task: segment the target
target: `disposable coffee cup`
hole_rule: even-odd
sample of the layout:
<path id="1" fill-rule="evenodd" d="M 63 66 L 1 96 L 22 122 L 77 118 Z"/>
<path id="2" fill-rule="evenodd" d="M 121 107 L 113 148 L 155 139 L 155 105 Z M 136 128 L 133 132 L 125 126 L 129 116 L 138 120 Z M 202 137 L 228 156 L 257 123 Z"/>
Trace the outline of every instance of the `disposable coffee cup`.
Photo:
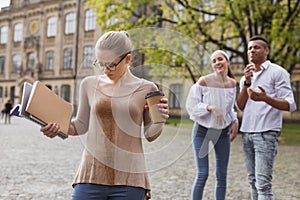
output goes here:
<path id="1" fill-rule="evenodd" d="M 166 120 L 162 117 L 162 113 L 160 112 L 157 104 L 161 103 L 160 102 L 160 100 L 164 95 L 165 94 L 161 91 L 152 91 L 154 92 L 149 92 L 145 97 L 146 100 L 149 107 L 150 114 L 152 122 L 155 123 L 164 123 Z"/>

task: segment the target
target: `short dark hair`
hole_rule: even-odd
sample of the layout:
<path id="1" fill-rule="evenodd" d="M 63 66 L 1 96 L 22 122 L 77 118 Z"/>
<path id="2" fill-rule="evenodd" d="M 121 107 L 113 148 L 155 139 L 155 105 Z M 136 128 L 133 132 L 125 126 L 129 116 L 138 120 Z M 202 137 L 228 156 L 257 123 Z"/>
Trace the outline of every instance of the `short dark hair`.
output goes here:
<path id="1" fill-rule="evenodd" d="M 256 35 L 254 36 L 253 36 L 248 40 L 250 41 L 261 40 L 265 42 L 267 47 L 269 47 L 269 44 L 267 40 L 264 36 Z"/>

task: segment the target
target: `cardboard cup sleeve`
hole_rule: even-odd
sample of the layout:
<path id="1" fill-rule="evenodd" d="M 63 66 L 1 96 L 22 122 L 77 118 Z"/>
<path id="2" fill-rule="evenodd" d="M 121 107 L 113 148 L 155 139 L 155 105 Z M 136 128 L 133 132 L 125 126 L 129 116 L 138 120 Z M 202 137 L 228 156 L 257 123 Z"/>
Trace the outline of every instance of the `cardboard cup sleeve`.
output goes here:
<path id="1" fill-rule="evenodd" d="M 161 91 L 152 91 L 154 92 L 149 92 L 145 97 L 146 100 L 149 107 L 149 110 L 152 122 L 155 123 L 164 123 L 166 120 L 162 117 L 162 113 L 160 112 L 158 106 L 156 105 L 160 103 L 160 99 L 164 96 L 164 93 Z"/>

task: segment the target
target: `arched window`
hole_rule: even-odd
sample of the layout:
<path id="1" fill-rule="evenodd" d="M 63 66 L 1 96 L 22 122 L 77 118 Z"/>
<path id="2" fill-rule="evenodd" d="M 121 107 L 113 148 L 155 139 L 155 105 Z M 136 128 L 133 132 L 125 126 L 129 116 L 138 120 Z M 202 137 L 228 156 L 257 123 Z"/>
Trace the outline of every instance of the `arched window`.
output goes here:
<path id="1" fill-rule="evenodd" d="M 0 86 L 0 98 L 3 98 L 3 87 Z"/>
<path id="2" fill-rule="evenodd" d="M 4 74 L 5 70 L 5 57 L 4 56 L 0 56 L 0 74 Z"/>
<path id="3" fill-rule="evenodd" d="M 83 68 L 89 68 L 93 67 L 93 61 L 94 53 L 94 49 L 92 45 L 88 45 L 84 47 L 83 58 Z"/>
<path id="4" fill-rule="evenodd" d="M 23 25 L 21 23 L 17 23 L 16 25 L 15 23 L 14 30 L 14 42 L 18 42 L 22 41 L 23 33 L 22 35 L 23 29 Z"/>
<path id="5" fill-rule="evenodd" d="M 88 9 L 87 11 L 86 9 L 85 16 L 85 31 L 95 30 L 96 26 L 96 16 L 94 12 L 90 9 Z"/>
<path id="6" fill-rule="evenodd" d="M 27 69 L 33 70 L 35 65 L 35 56 L 36 56 L 35 52 L 32 52 L 28 54 L 27 57 Z"/>
<path id="7" fill-rule="evenodd" d="M 0 32 L 0 44 L 6 44 L 8 40 L 8 26 L 2 26 Z"/>
<path id="8" fill-rule="evenodd" d="M 62 85 L 61 88 L 61 97 L 65 100 L 69 102 L 70 102 L 70 98 L 71 94 L 70 95 L 71 88 L 70 90 L 70 85 Z"/>
<path id="9" fill-rule="evenodd" d="M 18 73 L 20 71 L 21 65 L 21 54 L 17 54 L 13 55 L 12 62 L 13 60 L 13 71 L 14 73 Z"/>
<path id="10" fill-rule="evenodd" d="M 57 17 L 56 16 L 52 16 L 48 18 L 47 25 L 47 37 L 52 37 L 56 36 L 57 21 Z"/>
<path id="11" fill-rule="evenodd" d="M 66 16 L 65 21 L 65 34 L 73 34 L 75 33 L 76 23 L 76 16 L 75 12 L 70 12 L 72 13 L 68 13 Z"/>
<path id="12" fill-rule="evenodd" d="M 63 68 L 66 69 L 71 69 L 72 67 L 72 48 L 66 48 L 64 51 L 64 63 Z"/>
<path id="13" fill-rule="evenodd" d="M 54 51 L 50 50 L 51 51 L 47 51 L 46 54 L 46 62 L 45 69 L 48 70 L 53 70 L 54 68 Z"/>

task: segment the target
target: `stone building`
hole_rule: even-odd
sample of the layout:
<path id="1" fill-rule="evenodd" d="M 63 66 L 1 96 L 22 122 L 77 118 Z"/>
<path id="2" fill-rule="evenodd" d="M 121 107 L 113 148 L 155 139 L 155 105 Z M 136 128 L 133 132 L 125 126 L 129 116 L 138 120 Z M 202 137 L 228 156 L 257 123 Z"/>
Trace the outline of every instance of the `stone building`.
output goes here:
<path id="1" fill-rule="evenodd" d="M 100 72 L 94 70 L 93 63 L 94 57 L 94 45 L 101 33 L 100 29 L 96 24 L 96 15 L 86 4 L 86 0 L 11 0 L 10 6 L 2 9 L 0 13 L 0 109 L 7 100 L 11 99 L 15 104 L 20 102 L 23 88 L 23 84 L 25 81 L 33 83 L 35 80 L 39 80 L 45 84 L 57 94 L 74 105 L 75 111 L 78 102 L 78 87 L 83 77 Z M 177 80 L 153 80 L 163 87 L 166 95 L 169 99 L 169 103 L 171 114 L 175 116 L 186 116 L 185 106 L 185 100 L 192 82 L 185 80 L 179 79 Z M 291 114 L 287 114 L 286 117 L 292 119 L 299 119 L 300 101 L 300 66 L 291 75 L 292 84 L 298 108 L 298 112 Z M 141 65 L 143 63 L 138 63 L 139 68 L 135 69 L 134 72 L 137 76 L 150 79 L 148 73 L 149 67 Z M 232 65 L 238 82 L 241 75 L 240 65 Z M 136 62 L 141 62 L 137 54 Z"/>
<path id="2" fill-rule="evenodd" d="M 67 1 L 59 0 L 53 0 L 49 1 L 41 0 L 11 0 L 11 5 L 1 10 L 0 15 L 0 105 L 8 99 L 10 99 L 15 103 L 19 103 L 24 81 L 33 82 L 36 80 L 40 80 L 60 96 L 70 102 L 76 102 L 78 80 L 82 77 L 93 72 L 93 50 L 99 31 L 96 25 L 96 16 L 92 10 L 85 6 L 85 1 L 81 0 L 71 0 Z"/>

